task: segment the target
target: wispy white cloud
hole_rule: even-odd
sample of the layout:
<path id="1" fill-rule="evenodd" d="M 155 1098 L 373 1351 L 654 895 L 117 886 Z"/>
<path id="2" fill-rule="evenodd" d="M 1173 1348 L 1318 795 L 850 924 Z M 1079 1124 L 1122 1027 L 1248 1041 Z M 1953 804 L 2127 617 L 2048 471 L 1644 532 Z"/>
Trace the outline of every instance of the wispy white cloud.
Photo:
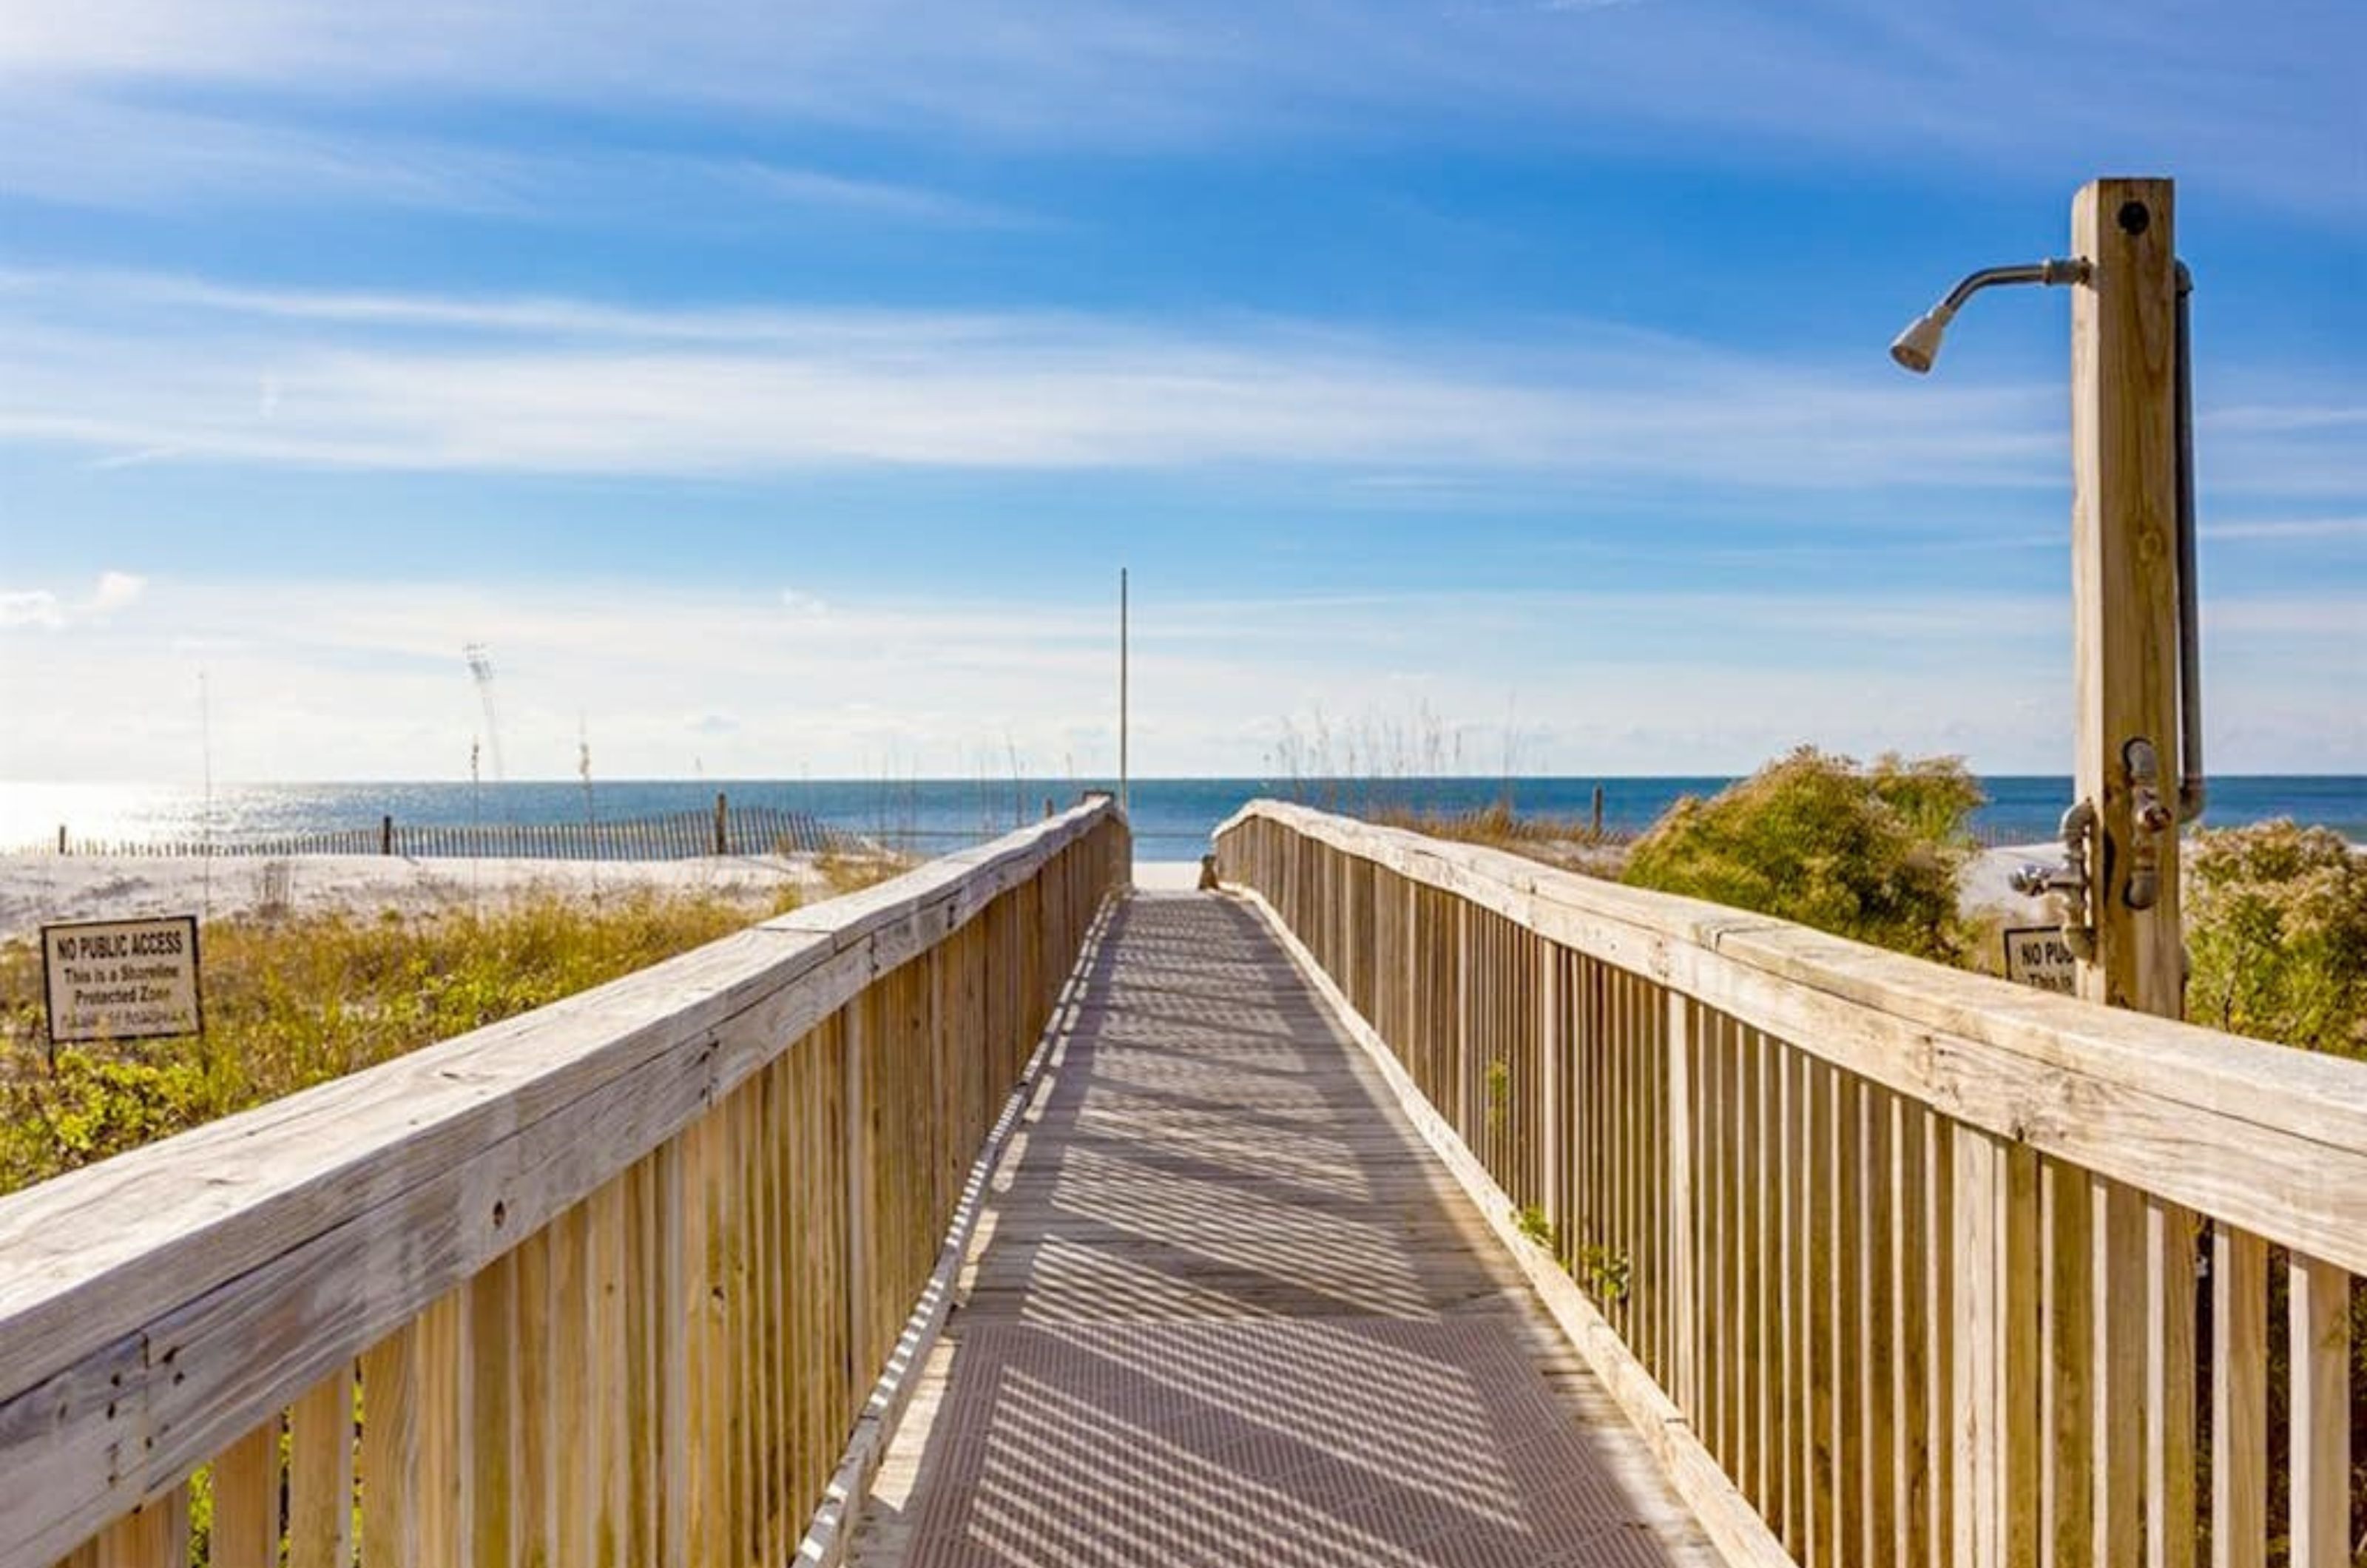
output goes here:
<path id="1" fill-rule="evenodd" d="M 2346 538 L 2367 538 L 2367 516 L 2287 519 L 2248 519 L 2222 522 L 2205 521 L 2199 526 L 2202 540 L 2282 540 L 2308 541 Z"/>
<path id="2" fill-rule="evenodd" d="M 0 590 L 0 628 L 31 628 L 56 630 L 104 621 L 139 602 L 147 588 L 146 578 L 117 570 L 103 571 L 87 593 L 76 594 L 43 588 Z"/>
<path id="3" fill-rule="evenodd" d="M 2060 465 L 2044 388 L 1902 389 L 1874 365 L 1846 371 L 1725 352 L 1681 339 L 1563 322 L 1516 340 L 1425 337 L 1230 318 L 1172 325 L 1075 314 L 616 309 L 580 301 L 266 292 L 175 280 L 19 275 L 0 279 L 0 432 L 20 439 L 221 461 L 411 469 L 660 474 L 764 474 L 849 464 L 1046 469 L 1179 466 L 1378 464 L 1814 488 L 1886 482 L 2045 485 Z"/>
<path id="4" fill-rule="evenodd" d="M 1393 135 L 1411 118 L 1473 134 L 1516 122 L 1530 134 L 1655 142 L 1693 135 L 1765 156 L 1791 151 L 1901 165 L 1941 155 L 1980 166 L 2169 167 L 2229 194 L 2354 223 L 2367 210 L 2355 66 L 2367 29 L 2348 0 L 2285 0 L 2261 14 L 2188 0 L 2064 6 L 2031 0 L 1902 6 L 1882 0 L 1443 6 L 1419 0 L 1342 7 L 1314 0 L 1218 0 L 1184 8 L 1067 0 L 1017 9 L 937 0 L 808 0 L 789 11 L 710 2 L 651 10 L 622 0 L 539 0 L 486 7 L 255 0 L 195 8 L 164 0 L 19 7 L 0 44 L 0 76 L 24 88 L 103 98 L 188 83 L 357 100 L 410 94 L 703 109 L 761 121 L 828 121 L 932 137 L 944 130 L 1097 148 L 1276 136 Z M 300 127 L 301 109 L 283 100 L 264 118 Z"/>
<path id="5" fill-rule="evenodd" d="M 804 615 L 776 592 L 331 581 L 230 587 L 172 581 L 152 588 L 139 615 L 85 628 L 76 646 L 77 686 L 118 693 L 102 723 L 29 658 L 0 656 L 0 777 L 194 777 L 198 753 L 194 673 L 207 668 L 219 777 L 461 777 L 482 721 L 460 648 L 487 640 L 500 667 L 504 749 L 515 776 L 570 776 L 582 722 L 608 776 L 939 774 L 1005 772 L 1010 749 L 1038 773 L 1106 772 L 1115 762 L 1109 607 L 1057 598 L 926 604 L 832 592 L 828 616 Z M 2057 771 L 2070 753 L 2069 611 L 2057 596 L 1928 594 L 1877 608 L 1839 594 L 1525 592 L 1283 596 L 1139 605 L 1135 626 L 1135 763 L 1143 773 L 1264 772 L 1290 722 L 1306 734 L 1316 713 L 1368 755 L 1421 710 L 1463 739 L 1464 766 L 1490 769 L 1511 728 L 1525 769 L 1580 772 L 1739 771 L 1802 739 L 1846 750 L 1961 751 L 1989 771 Z M 2214 764 L 2231 771 L 2367 768 L 2367 722 L 2326 723 L 2355 691 L 2359 602 L 2321 594 L 2214 600 L 2207 637 Z"/>
<path id="6" fill-rule="evenodd" d="M 1161 322 L 1088 313 L 635 306 L 569 299 L 262 289 L 167 276 L 0 272 L 0 436 L 87 448 L 104 464 L 182 461 L 468 472 L 762 476 L 850 466 L 1057 470 L 1254 466 L 1334 469 L 1357 492 L 1444 504 L 1472 484 L 1658 481 L 1692 490 L 2047 489 L 2065 479 L 2059 385 L 1908 384 L 1866 355 L 1838 365 L 1738 352 L 1663 334 L 1565 319 L 1458 335 L 1228 315 Z M 2347 507 L 2367 491 L 2367 460 L 2348 406 L 2306 400 L 2291 410 L 2256 400 L 2203 413 L 2206 493 L 2319 498 Z"/>
<path id="7" fill-rule="evenodd" d="M 40 85 L 0 100 L 0 193 L 83 207 L 180 210 L 249 204 L 368 205 L 578 224 L 663 221 L 676 228 L 747 228 L 776 217 L 810 221 L 818 214 L 930 227 L 969 228 L 1030 226 L 1038 220 L 1008 205 L 907 183 L 743 155 L 703 155 L 626 148 L 569 153 L 268 115 L 255 109 L 166 107 Z"/>

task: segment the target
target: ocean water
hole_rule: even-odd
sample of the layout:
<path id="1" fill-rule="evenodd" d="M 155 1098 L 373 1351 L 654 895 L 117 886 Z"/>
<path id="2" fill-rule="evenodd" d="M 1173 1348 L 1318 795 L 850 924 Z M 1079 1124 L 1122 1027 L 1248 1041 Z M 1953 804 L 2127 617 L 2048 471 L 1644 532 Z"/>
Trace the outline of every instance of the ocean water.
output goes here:
<path id="1" fill-rule="evenodd" d="M 0 783 L 0 850 L 52 844 L 62 824 L 76 840 L 193 843 L 209 836 L 221 843 L 377 826 L 385 815 L 405 824 L 583 822 L 586 795 L 580 783 L 519 782 L 477 785 L 465 782 L 221 785 L 207 793 L 192 786 Z M 1131 784 L 1132 814 L 1141 859 L 1193 859 L 1205 851 L 1211 829 L 1247 800 L 1266 795 L 1352 810 L 1383 803 L 1451 811 L 1476 808 L 1507 796 L 1521 812 L 1585 821 L 1598 784 L 1603 789 L 1605 827 L 1640 830 L 1683 794 L 1708 795 L 1732 781 L 1718 777 L 1455 778 L 1371 780 L 1143 779 Z M 1047 799 L 1065 807 L 1084 789 L 1112 787 L 1109 780 L 892 780 L 887 781 L 595 781 L 589 810 L 603 821 L 711 810 L 719 790 L 736 806 L 764 806 L 808 813 L 832 827 L 929 852 L 956 849 L 1041 816 Z M 2356 842 L 2367 842 L 2367 775 L 2251 775 L 2212 779 L 2205 826 L 2228 826 L 2282 817 L 2334 829 Z M 2068 777 L 2002 775 L 1982 781 L 1991 799 L 1976 817 L 1975 829 L 1991 843 L 2050 840 L 2072 790 Z"/>

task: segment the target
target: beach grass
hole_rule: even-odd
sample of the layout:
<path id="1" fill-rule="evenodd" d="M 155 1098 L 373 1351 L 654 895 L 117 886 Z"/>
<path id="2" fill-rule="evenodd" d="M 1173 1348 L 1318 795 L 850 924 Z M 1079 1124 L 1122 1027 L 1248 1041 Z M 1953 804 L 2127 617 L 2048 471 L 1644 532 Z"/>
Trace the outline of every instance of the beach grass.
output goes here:
<path id="1" fill-rule="evenodd" d="M 701 945 L 800 902 L 793 889 L 776 894 L 769 907 L 715 893 L 631 888 L 584 900 L 545 890 L 496 904 L 418 915 L 328 912 L 273 919 L 244 916 L 208 921 L 201 933 L 206 1032 L 199 1035 L 101 1046 L 48 1046 L 39 948 L 31 940 L 0 944 L 0 1194 L 530 1010 Z M 827 857 L 818 868 L 827 895 L 853 891 L 902 869 L 892 858 Z"/>

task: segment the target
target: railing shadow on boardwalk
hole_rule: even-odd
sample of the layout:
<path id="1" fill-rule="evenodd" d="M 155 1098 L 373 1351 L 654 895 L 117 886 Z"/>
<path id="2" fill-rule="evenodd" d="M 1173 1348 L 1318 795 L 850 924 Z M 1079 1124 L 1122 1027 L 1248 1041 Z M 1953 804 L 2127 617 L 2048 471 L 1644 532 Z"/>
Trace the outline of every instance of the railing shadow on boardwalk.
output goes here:
<path id="1" fill-rule="evenodd" d="M 1136 896 L 1103 947 L 1062 1066 L 1001 1195 L 991 1232 L 954 1326 L 949 1375 L 920 1450 L 907 1518 L 877 1503 L 870 1530 L 889 1543 L 861 1559 L 929 1568 L 991 1562 L 1529 1563 L 1666 1562 L 1687 1546 L 1614 1409 L 1547 1380 L 1560 1355 L 1481 1224 L 1255 915 L 1229 900 Z"/>

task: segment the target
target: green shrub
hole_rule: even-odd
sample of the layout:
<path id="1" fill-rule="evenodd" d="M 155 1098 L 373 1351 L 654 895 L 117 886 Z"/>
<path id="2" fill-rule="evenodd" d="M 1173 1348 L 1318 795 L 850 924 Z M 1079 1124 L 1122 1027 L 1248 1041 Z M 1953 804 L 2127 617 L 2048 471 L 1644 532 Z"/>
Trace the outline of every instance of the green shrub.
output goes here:
<path id="1" fill-rule="evenodd" d="M 2186 1012 L 2191 1021 L 2304 1048 L 2367 1059 L 2367 861 L 2333 830 L 2281 820 L 2197 833 L 2187 847 L 2185 926 L 2191 966 Z"/>
<path id="2" fill-rule="evenodd" d="M 1681 798 L 1632 850 L 1625 869 L 1626 882 L 1766 913 L 1902 952 L 1950 963 L 1962 959 L 1968 939 L 1957 908 L 1956 876 L 1973 849 L 1965 822 L 1986 795 L 1958 758 L 1908 760 L 1886 754 L 1869 767 L 1804 746 L 1709 799 Z"/>

